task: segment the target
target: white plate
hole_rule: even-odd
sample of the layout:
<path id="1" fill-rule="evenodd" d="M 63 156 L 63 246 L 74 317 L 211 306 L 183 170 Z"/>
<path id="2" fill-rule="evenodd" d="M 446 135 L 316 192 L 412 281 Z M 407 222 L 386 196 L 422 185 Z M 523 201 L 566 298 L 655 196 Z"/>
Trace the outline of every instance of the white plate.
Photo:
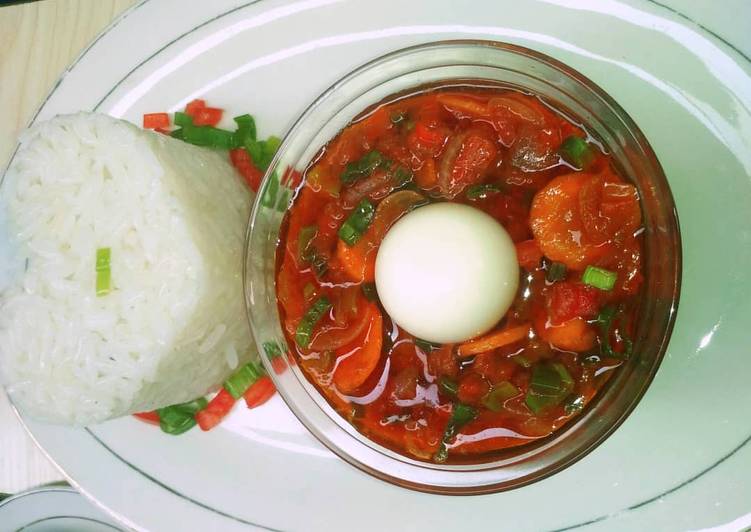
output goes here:
<path id="1" fill-rule="evenodd" d="M 2 529 L 27 532 L 119 532 L 123 529 L 102 510 L 97 508 L 74 489 L 66 487 L 48 487 L 28 491 L 15 495 L 0 502 L 0 522 Z"/>
<path id="2" fill-rule="evenodd" d="M 254 412 L 238 408 L 227 423 L 206 435 L 197 430 L 177 439 L 129 418 L 84 430 L 46 425 L 24 419 L 38 443 L 80 488 L 133 527 L 154 530 L 246 530 L 255 526 L 286 530 L 518 529 L 686 530 L 730 523 L 731 528 L 743 527 L 751 508 L 751 430 L 747 414 L 751 406 L 748 379 L 748 319 L 751 314 L 751 285 L 748 281 L 751 249 L 751 66 L 736 50 L 657 4 L 639 1 L 591 0 L 506 1 L 404 0 L 359 1 L 309 0 L 296 2 L 220 0 L 197 2 L 145 0 L 121 18 L 76 61 L 43 105 L 37 119 L 90 108 L 139 122 L 142 113 L 177 109 L 199 96 L 236 114 L 255 113 L 262 134 L 282 133 L 308 102 L 345 72 L 383 53 L 415 43 L 452 38 L 486 38 L 513 42 L 542 51 L 573 66 L 602 86 L 630 113 L 651 141 L 671 183 L 681 217 L 684 242 L 684 278 L 681 305 L 671 345 L 658 376 L 635 412 L 606 442 L 581 461 L 553 477 L 513 492 L 477 497 L 445 497 L 407 491 L 369 477 L 336 458 L 308 435 L 279 399 Z"/>

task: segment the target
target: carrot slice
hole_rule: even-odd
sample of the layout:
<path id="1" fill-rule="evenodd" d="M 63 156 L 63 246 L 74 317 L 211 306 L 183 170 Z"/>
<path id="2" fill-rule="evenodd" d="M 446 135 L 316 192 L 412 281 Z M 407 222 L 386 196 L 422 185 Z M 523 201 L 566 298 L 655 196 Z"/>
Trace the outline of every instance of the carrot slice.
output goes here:
<path id="1" fill-rule="evenodd" d="M 463 116 L 467 116 L 475 118 L 481 118 L 489 116 L 488 106 L 477 99 L 470 97 L 451 94 L 439 94 L 436 98 L 443 106 L 453 113 Z"/>
<path id="2" fill-rule="evenodd" d="M 377 305 L 370 303 L 366 311 L 369 316 L 369 325 L 355 349 L 351 350 L 350 354 L 336 352 L 343 357 L 336 367 L 333 377 L 334 384 L 341 393 L 351 393 L 364 383 L 377 366 L 381 356 L 382 338 L 382 317 Z"/>
<path id="3" fill-rule="evenodd" d="M 468 341 L 458 346 L 457 351 L 457 355 L 461 358 L 465 358 L 477 354 L 485 352 L 502 347 L 506 345 L 514 343 L 524 338 L 528 335 L 530 328 L 530 323 L 525 324 L 496 331 L 488 335 Z"/>
<path id="4" fill-rule="evenodd" d="M 566 351 L 582 352 L 587 351 L 595 345 L 596 335 L 592 327 L 587 321 L 580 317 L 576 317 L 559 325 L 550 325 L 546 320 L 534 323 L 536 331 L 541 338 L 557 348 Z"/>
<path id="5" fill-rule="evenodd" d="M 580 194 L 585 185 L 597 177 L 584 173 L 573 173 L 560 176 L 552 180 L 541 190 L 534 197 L 530 211 L 530 224 L 533 234 L 545 256 L 554 261 L 562 262 L 570 269 L 579 270 L 612 252 L 612 245 L 608 242 L 593 243 L 588 237 L 581 214 Z"/>
<path id="6" fill-rule="evenodd" d="M 418 186 L 425 190 L 433 189 L 437 184 L 438 178 L 435 160 L 431 158 L 426 160 L 421 168 L 415 173 L 415 181 Z"/>

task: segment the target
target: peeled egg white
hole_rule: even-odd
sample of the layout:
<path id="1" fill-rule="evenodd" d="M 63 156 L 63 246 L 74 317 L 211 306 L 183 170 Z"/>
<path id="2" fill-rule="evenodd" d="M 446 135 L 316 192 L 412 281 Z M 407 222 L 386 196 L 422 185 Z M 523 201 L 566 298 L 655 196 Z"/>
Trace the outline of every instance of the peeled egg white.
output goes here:
<path id="1" fill-rule="evenodd" d="M 376 259 L 375 276 L 376 286 L 380 301 L 391 318 L 401 327 L 418 338 L 437 343 L 455 343 L 470 339 L 489 330 L 504 316 L 515 297 L 519 280 L 519 269 L 514 244 L 505 229 L 494 219 L 480 210 L 466 205 L 450 203 L 437 203 L 420 208 L 402 217 L 388 232 L 382 242 Z"/>

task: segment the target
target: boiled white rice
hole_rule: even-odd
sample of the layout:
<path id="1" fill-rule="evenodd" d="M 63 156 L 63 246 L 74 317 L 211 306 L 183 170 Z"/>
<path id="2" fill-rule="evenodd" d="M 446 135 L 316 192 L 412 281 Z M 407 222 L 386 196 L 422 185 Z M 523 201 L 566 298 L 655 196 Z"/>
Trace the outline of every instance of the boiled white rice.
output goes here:
<path id="1" fill-rule="evenodd" d="M 242 303 L 241 254 L 251 195 L 223 154 L 193 146 L 104 115 L 81 113 L 57 117 L 26 132 L 0 189 L 0 212 L 6 217 L 0 228 L 0 263 L 4 263 L 4 286 L 0 285 L 0 376 L 19 408 L 42 420 L 83 425 L 193 399 L 218 386 L 238 364 L 249 360 L 251 343 Z M 95 294 L 95 258 L 97 248 L 111 248 L 112 292 L 97 298 Z"/>

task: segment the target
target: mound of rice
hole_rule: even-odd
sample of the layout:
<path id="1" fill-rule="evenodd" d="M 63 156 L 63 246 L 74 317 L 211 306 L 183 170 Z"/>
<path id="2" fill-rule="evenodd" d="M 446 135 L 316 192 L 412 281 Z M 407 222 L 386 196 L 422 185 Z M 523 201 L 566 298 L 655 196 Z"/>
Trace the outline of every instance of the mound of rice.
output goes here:
<path id="1" fill-rule="evenodd" d="M 0 375 L 13 400 L 27 413 L 46 421 L 83 425 L 193 399 L 214 389 L 241 363 L 249 361 L 251 341 L 243 307 L 241 261 L 244 233 L 252 198 L 224 154 L 196 147 L 103 115 L 84 113 L 57 117 L 26 132 L 0 190 L 0 210 L 5 216 L 0 232 L 5 264 L 5 287 L 0 286 Z M 111 248 L 112 292 L 96 297 L 96 249 Z"/>

